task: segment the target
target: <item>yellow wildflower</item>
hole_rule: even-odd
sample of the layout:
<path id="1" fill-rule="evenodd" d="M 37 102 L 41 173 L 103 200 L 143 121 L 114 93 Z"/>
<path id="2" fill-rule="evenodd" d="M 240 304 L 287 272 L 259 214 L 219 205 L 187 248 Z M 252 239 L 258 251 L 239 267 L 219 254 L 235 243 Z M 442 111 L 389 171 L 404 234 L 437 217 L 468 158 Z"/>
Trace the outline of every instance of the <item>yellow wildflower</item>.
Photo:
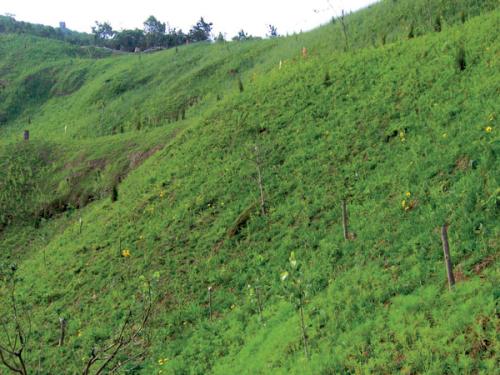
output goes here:
<path id="1" fill-rule="evenodd" d="M 167 363 L 168 359 L 169 358 L 161 358 L 158 360 L 158 364 L 162 366 L 163 365 L 166 363 Z"/>
<path id="2" fill-rule="evenodd" d="M 130 257 L 131 255 L 130 250 L 128 249 L 124 249 L 122 252 L 122 256 L 125 257 Z"/>
<path id="3" fill-rule="evenodd" d="M 282 272 L 280 276 L 281 281 L 285 281 L 288 278 L 289 274 L 289 273 L 285 271 L 286 272 Z"/>
<path id="4" fill-rule="evenodd" d="M 406 201 L 407 200 L 403 199 L 401 205 L 402 203 L 402 208 L 405 209 L 406 209 Z"/>
<path id="5" fill-rule="evenodd" d="M 485 129 L 486 133 L 491 133 L 493 129 L 491 126 L 487 126 Z"/>
<path id="6" fill-rule="evenodd" d="M 406 197 L 410 197 L 411 196 L 411 192 L 408 191 L 405 193 Z"/>
<path id="7" fill-rule="evenodd" d="M 159 197 L 162 198 L 163 198 L 165 194 L 166 193 L 162 190 L 161 192 L 160 190 Z"/>

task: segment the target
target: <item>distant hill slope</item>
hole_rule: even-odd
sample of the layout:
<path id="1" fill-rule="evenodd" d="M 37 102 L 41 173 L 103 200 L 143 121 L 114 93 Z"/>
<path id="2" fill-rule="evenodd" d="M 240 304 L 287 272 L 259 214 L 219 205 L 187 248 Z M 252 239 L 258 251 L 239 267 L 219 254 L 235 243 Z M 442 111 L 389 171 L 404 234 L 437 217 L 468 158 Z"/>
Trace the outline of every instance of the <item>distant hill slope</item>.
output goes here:
<path id="1" fill-rule="evenodd" d="M 345 18 L 346 34 L 339 20 L 313 31 L 275 40 L 249 41 L 242 43 L 225 43 L 221 45 L 197 44 L 151 55 L 133 56 L 95 61 L 111 53 L 99 48 L 74 46 L 61 42 L 24 34 L 0 34 L 0 74 L 3 84 L 0 90 L 0 124 L 9 122 L 11 128 L 24 128 L 29 121 L 36 127 L 42 127 L 53 139 L 66 124 L 71 135 L 78 137 L 93 137 L 146 127 L 154 127 L 178 119 L 183 112 L 199 105 L 211 106 L 217 97 L 236 90 L 238 78 L 249 80 L 254 72 L 267 72 L 283 61 L 295 59 L 304 46 L 310 55 L 325 56 L 346 49 L 345 34 L 349 50 L 378 47 L 408 39 L 409 33 L 416 37 L 436 30 L 439 21 L 441 30 L 495 8 L 498 4 L 496 0 L 475 1 L 461 0 L 455 2 L 419 0 L 411 2 L 389 0 L 380 2 Z"/>
<path id="2" fill-rule="evenodd" d="M 3 122 L 0 129 L 0 312 L 11 335 L 16 326 L 11 307 L 12 272 L 15 277 L 19 316 L 24 327 L 28 311 L 32 329 L 25 356 L 30 372 L 80 374 L 96 349 L 112 344 L 131 311 L 131 331 L 137 330 L 150 292 L 157 300 L 145 330 L 111 364 L 123 363 L 122 374 L 319 374 L 364 373 L 494 374 L 498 365 L 499 241 L 499 124 L 500 52 L 498 3 L 491 1 L 385 1 L 347 17 L 349 50 L 339 21 L 308 33 L 278 39 L 237 43 L 192 45 L 151 55 L 96 56 L 94 51 L 31 36 L 0 35 L 0 113 Z M 440 233 L 443 224 L 449 224 L 449 240 L 457 285 L 448 292 Z M 58 348 L 60 317 L 67 320 L 65 344 Z M 348 210 L 347 240 L 343 235 L 342 202 Z M 9 341 L 5 329 L 0 329 L 0 346 Z M 23 129 L 30 129 L 31 140 L 21 141 Z M 442 29 L 435 27 L 439 15 Z"/>
<path id="3" fill-rule="evenodd" d="M 16 20 L 14 17 L 6 15 L 0 15 L 0 33 L 9 34 L 23 34 L 62 41 L 76 45 L 91 45 L 94 39 L 92 34 L 73 31 L 65 27 L 63 28 L 56 28 L 49 26 L 20 21 Z"/>

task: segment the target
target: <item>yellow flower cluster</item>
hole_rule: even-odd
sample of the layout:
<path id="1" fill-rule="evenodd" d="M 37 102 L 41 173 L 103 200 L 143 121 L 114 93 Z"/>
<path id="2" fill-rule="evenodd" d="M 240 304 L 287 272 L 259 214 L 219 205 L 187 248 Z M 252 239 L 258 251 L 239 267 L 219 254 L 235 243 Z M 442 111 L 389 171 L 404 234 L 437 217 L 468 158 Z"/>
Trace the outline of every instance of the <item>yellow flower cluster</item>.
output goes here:
<path id="1" fill-rule="evenodd" d="M 406 211 L 408 211 L 413 208 L 413 201 L 412 203 L 409 199 L 411 196 L 411 192 L 407 191 L 405 194 L 405 196 L 406 198 L 402 200 L 401 204 L 403 209 Z"/>
<path id="2" fill-rule="evenodd" d="M 168 362 L 168 358 L 161 358 L 158 360 L 158 364 L 161 366 L 167 363 Z"/>
<path id="3" fill-rule="evenodd" d="M 161 192 L 160 190 L 159 197 L 162 198 L 165 196 L 165 192 L 162 190 Z"/>
<path id="4" fill-rule="evenodd" d="M 124 249 L 122 252 L 122 256 L 126 258 L 131 256 L 131 253 L 129 249 Z"/>
<path id="5" fill-rule="evenodd" d="M 493 130 L 494 129 L 490 126 L 487 126 L 485 129 L 486 133 L 491 133 Z"/>

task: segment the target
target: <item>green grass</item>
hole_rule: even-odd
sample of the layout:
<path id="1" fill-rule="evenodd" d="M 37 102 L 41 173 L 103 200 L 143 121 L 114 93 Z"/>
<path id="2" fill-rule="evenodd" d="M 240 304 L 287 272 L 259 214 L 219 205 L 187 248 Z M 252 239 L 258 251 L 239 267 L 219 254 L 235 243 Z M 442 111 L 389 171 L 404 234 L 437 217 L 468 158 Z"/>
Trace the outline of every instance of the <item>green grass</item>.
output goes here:
<path id="1" fill-rule="evenodd" d="M 0 36 L 12 54 L 0 57 L 0 70 L 8 73 L 0 107 L 6 121 L 0 128 L 1 177 L 27 182 L 18 189 L 0 182 L 1 214 L 10 214 L 0 234 L 2 264 L 18 263 L 17 297 L 31 314 L 34 336 L 27 357 L 31 369 L 42 363 L 42 373 L 80 373 L 93 345 L 115 335 L 129 307 L 140 311 L 142 274 L 149 279 L 157 271 L 161 277 L 155 291 L 159 297 L 144 343 L 146 358 L 128 363 L 123 373 L 162 374 L 317 374 L 362 373 L 495 374 L 498 358 L 498 239 L 499 176 L 498 97 L 500 87 L 498 26 L 500 15 L 495 2 L 433 2 L 433 17 L 426 16 L 428 2 L 386 1 L 349 17 L 353 50 L 344 52 L 338 23 L 311 32 L 275 40 L 209 45 L 193 45 L 152 55 L 128 55 L 97 58 L 62 43 L 25 36 Z M 307 361 L 303 354 L 299 318 L 279 279 L 293 250 L 302 266 L 307 294 L 305 309 L 311 356 Z M 448 221 L 452 255 L 459 283 L 451 294 L 447 289 L 439 232 L 441 224 Z M 267 213 L 259 215 L 254 146 L 259 146 Z M 342 235 L 341 199 L 348 199 L 350 227 L 356 238 L 345 242 Z M 59 315 L 68 318 L 67 346 L 56 348 Z M 264 307 L 262 323 L 248 286 L 260 288 Z M 208 320 L 207 286 L 213 286 L 213 321 Z M 443 15 L 443 32 L 431 32 L 435 13 Z M 36 66 L 26 60 L 42 46 L 45 54 Z M 466 52 L 466 70 L 460 71 L 456 60 L 461 48 Z M 232 235 L 228 234 L 244 211 L 251 215 Z M 33 137 L 27 145 L 18 140 L 27 126 Z M 407 25 L 413 22 L 418 37 L 407 40 Z M 386 44 L 374 43 L 370 35 L 387 34 Z M 116 203 L 108 198 L 115 184 L 120 192 Z M 3 286 L 1 312 L 8 308 L 6 290 Z M 19 64 L 13 64 L 14 51 L 20 51 Z M 309 49 L 307 58 L 300 57 L 303 45 Z M 122 249 L 129 249 L 131 257 L 121 257 Z M 461 14 L 465 9 L 468 20 L 462 25 Z M 237 89 L 240 75 L 245 91 Z"/>

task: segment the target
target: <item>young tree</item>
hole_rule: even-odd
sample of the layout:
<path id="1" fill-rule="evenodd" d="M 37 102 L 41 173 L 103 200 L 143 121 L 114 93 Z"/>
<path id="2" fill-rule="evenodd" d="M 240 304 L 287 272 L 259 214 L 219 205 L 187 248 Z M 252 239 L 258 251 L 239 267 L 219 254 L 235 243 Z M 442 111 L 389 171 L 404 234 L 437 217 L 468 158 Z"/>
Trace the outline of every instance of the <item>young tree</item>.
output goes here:
<path id="1" fill-rule="evenodd" d="M 16 294 L 15 290 L 16 284 L 16 274 L 17 266 L 13 264 L 0 270 L 0 279 L 5 285 L 6 296 L 10 301 L 5 304 L 6 308 L 10 310 L 10 314 L 6 314 L 9 318 L 0 321 L 2 328 L 2 335 L 5 339 L 5 342 L 0 342 L 0 363 L 4 365 L 10 372 L 24 375 L 28 374 L 26 362 L 24 355 L 30 339 L 31 333 L 31 323 L 28 315 L 23 314 L 16 298 Z M 26 315 L 27 319 L 21 319 Z"/>
<path id="2" fill-rule="evenodd" d="M 146 330 L 152 317 L 153 309 L 158 297 L 156 289 L 161 275 L 156 271 L 149 280 L 145 276 L 140 277 L 139 293 L 136 301 L 129 311 L 116 334 L 92 348 L 89 355 L 84 364 L 82 375 L 95 375 L 115 373 L 126 364 L 132 361 L 143 360 L 147 352 L 147 339 Z M 34 364 L 25 356 L 31 352 L 32 338 L 31 318 L 29 312 L 23 308 L 16 298 L 15 286 L 17 281 L 16 274 L 17 267 L 14 265 L 0 268 L 1 312 L 5 314 L 7 318 L 0 317 L 0 374 L 5 367 L 10 373 L 25 375 L 35 373 L 29 366 Z M 59 338 L 59 346 L 63 346 L 66 322 L 63 318 L 61 324 L 61 334 Z M 41 344 L 40 348 L 44 351 L 50 350 L 50 346 Z M 134 315 L 131 309 L 138 310 Z"/>
<path id="3" fill-rule="evenodd" d="M 100 23 L 97 21 L 95 21 L 95 26 L 92 27 L 92 33 L 96 42 L 102 42 L 111 39 L 115 36 L 116 32 L 112 29 L 112 27 L 108 22 Z"/>
<path id="4" fill-rule="evenodd" d="M 349 49 L 349 45 L 348 30 L 347 25 L 345 19 L 346 15 L 343 9 L 341 15 L 339 18 L 340 21 L 342 26 L 342 29 L 345 41 L 345 51 L 348 51 Z"/>
<path id="5" fill-rule="evenodd" d="M 252 39 L 252 36 L 248 34 L 242 29 L 238 32 L 238 34 L 231 39 L 234 41 L 243 41 Z"/>
<path id="6" fill-rule="evenodd" d="M 220 31 L 218 35 L 215 39 L 215 40 L 217 43 L 221 43 L 225 42 L 225 37 L 223 33 L 221 32 Z"/>
<path id="7" fill-rule="evenodd" d="M 169 29 L 167 34 L 166 35 L 166 43 L 165 43 L 167 48 L 180 46 L 181 45 L 185 44 L 188 37 L 187 36 L 181 29 L 177 31 L 174 27 L 173 29 Z"/>
<path id="8" fill-rule="evenodd" d="M 144 30 L 145 34 L 164 34 L 166 30 L 166 24 L 161 22 L 152 15 L 143 23 L 144 27 Z"/>
<path id="9" fill-rule="evenodd" d="M 279 36 L 277 29 L 278 28 L 273 25 L 269 24 L 268 27 L 268 32 L 267 36 L 270 38 L 275 38 Z"/>
<path id="10" fill-rule="evenodd" d="M 151 47 L 159 47 L 165 44 L 166 38 L 165 39 L 166 24 L 159 21 L 154 16 L 150 16 L 144 23 L 144 31 L 145 37 L 146 47 L 150 48 Z"/>
<path id="11" fill-rule="evenodd" d="M 210 22 L 206 22 L 202 16 L 199 21 L 195 24 L 189 32 L 189 39 L 191 42 L 195 42 L 206 41 L 211 39 L 211 33 L 213 25 L 214 24 Z"/>
<path id="12" fill-rule="evenodd" d="M 138 48 L 143 48 L 145 45 L 145 37 L 143 31 L 139 29 L 133 30 L 124 30 L 116 34 L 113 40 L 113 48 L 130 52 L 134 52 L 135 48 L 140 47 Z"/>

